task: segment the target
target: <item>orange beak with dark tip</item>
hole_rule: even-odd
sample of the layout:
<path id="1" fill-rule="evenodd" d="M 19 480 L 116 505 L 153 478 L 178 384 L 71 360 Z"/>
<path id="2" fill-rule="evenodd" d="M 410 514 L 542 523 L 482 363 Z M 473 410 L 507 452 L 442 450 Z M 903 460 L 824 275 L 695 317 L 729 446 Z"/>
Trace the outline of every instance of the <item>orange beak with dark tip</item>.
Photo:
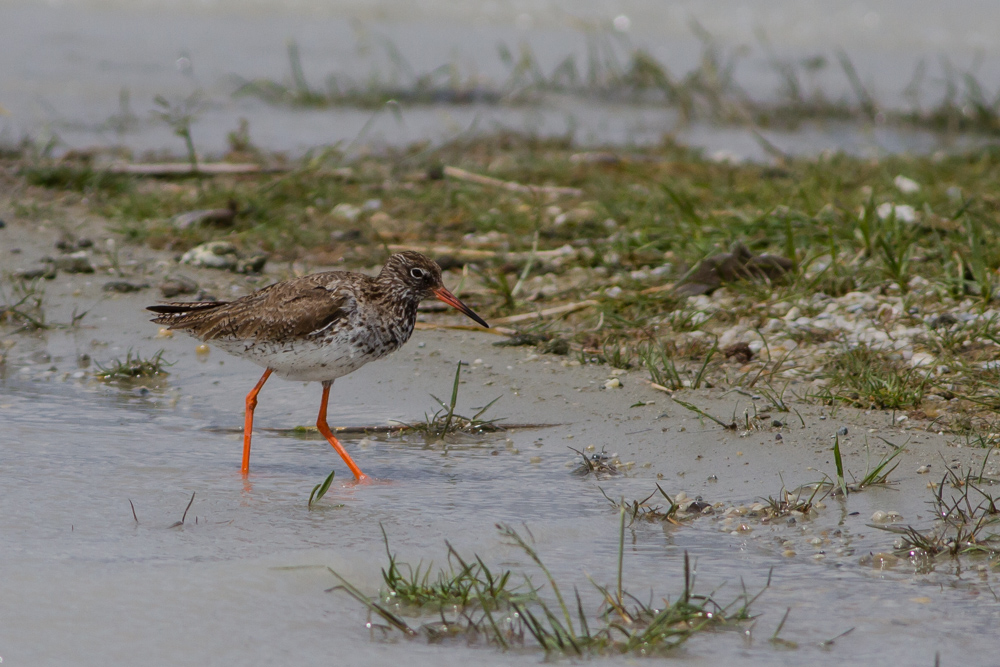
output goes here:
<path id="1" fill-rule="evenodd" d="M 470 308 L 444 287 L 443 286 L 432 291 L 437 299 L 451 306 L 464 314 L 485 328 L 489 328 L 488 324 Z"/>

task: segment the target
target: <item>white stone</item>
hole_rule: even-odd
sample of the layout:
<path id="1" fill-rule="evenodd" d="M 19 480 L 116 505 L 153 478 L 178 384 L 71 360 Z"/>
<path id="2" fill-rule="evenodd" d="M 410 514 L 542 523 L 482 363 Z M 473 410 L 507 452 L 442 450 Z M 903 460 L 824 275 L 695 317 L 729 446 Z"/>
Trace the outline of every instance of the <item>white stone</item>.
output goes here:
<path id="1" fill-rule="evenodd" d="M 903 194 L 911 194 L 920 191 L 921 187 L 916 181 L 902 175 L 897 175 L 894 180 L 894 184 Z"/>

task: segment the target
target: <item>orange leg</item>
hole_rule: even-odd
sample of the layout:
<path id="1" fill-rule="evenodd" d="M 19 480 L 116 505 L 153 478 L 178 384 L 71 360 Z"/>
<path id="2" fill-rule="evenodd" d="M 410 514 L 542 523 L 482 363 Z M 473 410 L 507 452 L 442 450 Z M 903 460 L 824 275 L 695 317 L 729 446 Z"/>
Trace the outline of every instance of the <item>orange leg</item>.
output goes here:
<path id="1" fill-rule="evenodd" d="M 257 406 L 257 396 L 262 387 L 272 372 L 272 369 L 267 369 L 259 381 L 246 397 L 246 406 L 244 432 L 244 448 L 241 472 L 244 477 L 248 476 L 254 408 Z"/>
<path id="2" fill-rule="evenodd" d="M 326 381 L 322 383 L 323 387 L 323 391 L 321 404 L 317 420 L 317 427 L 319 431 L 329 442 L 339 454 L 350 469 L 358 482 L 368 481 L 368 476 L 363 473 L 331 431 L 327 423 L 327 407 L 330 389 L 332 385 L 332 381 Z"/>

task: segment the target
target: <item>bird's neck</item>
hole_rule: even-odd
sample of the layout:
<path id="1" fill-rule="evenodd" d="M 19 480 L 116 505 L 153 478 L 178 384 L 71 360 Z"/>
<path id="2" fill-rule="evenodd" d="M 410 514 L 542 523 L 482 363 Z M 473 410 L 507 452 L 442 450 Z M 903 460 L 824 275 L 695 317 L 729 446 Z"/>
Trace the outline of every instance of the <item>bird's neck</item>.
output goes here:
<path id="1" fill-rule="evenodd" d="M 382 293 L 382 308 L 378 308 L 384 329 L 390 332 L 393 339 L 401 345 L 407 341 L 412 333 L 416 320 L 418 306 L 421 300 L 419 296 L 414 294 L 409 290 L 401 290 L 397 291 L 387 290 Z"/>

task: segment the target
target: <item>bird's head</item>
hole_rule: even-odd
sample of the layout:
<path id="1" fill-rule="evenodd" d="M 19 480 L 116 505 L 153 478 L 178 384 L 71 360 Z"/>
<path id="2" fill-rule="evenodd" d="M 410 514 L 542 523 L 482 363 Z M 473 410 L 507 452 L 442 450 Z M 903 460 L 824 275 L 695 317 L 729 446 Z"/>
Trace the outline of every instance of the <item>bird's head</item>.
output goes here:
<path id="1" fill-rule="evenodd" d="M 489 328 L 488 324 L 470 308 L 462 302 L 443 285 L 441 270 L 437 263 L 420 253 L 411 250 L 391 255 L 379 275 L 378 280 L 390 284 L 392 291 L 401 290 L 418 301 L 433 297 L 453 307 L 484 327 Z"/>

